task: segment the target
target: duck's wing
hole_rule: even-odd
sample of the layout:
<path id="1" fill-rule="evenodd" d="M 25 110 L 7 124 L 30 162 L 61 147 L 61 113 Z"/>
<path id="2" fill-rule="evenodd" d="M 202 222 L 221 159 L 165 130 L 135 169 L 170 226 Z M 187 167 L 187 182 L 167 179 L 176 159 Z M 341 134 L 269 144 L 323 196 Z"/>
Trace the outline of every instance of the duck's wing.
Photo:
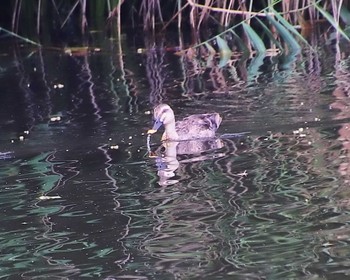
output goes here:
<path id="1" fill-rule="evenodd" d="M 179 142 L 177 146 L 177 155 L 187 154 L 190 155 L 196 154 L 200 154 L 207 151 L 214 150 L 221 148 L 225 145 L 224 144 L 222 140 L 218 138 L 209 138 L 203 139 L 197 139 Z"/>
<path id="2" fill-rule="evenodd" d="M 213 113 L 211 114 L 204 114 L 192 115 L 183 119 L 182 123 L 186 123 L 192 126 L 196 126 L 200 127 L 204 129 L 215 131 L 217 130 L 221 123 L 222 119 L 218 113 Z"/>
<path id="3" fill-rule="evenodd" d="M 218 128 L 221 122 L 221 118 L 219 114 L 213 113 L 215 114 L 206 114 L 192 115 L 185 118 L 181 121 L 176 122 L 176 130 L 181 140 L 182 139 L 189 139 L 202 138 L 211 137 L 215 136 L 215 132 Z"/>

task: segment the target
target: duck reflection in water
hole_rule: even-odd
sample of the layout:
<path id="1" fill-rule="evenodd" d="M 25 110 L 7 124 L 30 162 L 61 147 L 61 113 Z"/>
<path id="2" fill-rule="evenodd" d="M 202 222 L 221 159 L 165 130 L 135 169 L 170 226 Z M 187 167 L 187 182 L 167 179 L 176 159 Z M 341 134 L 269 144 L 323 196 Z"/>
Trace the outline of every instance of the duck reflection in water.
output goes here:
<path id="1" fill-rule="evenodd" d="M 187 117 L 180 121 L 176 122 L 174 113 L 170 106 L 166 104 L 161 104 L 154 108 L 154 124 L 152 129 L 148 131 L 148 148 L 150 157 L 156 158 L 159 179 L 159 184 L 163 186 L 175 184 L 179 181 L 175 179 L 175 171 L 179 168 L 180 163 L 202 161 L 208 158 L 213 158 L 210 156 L 200 155 L 207 151 L 218 149 L 223 147 L 223 143 L 221 139 L 215 137 L 215 133 L 219 126 L 222 119 L 218 113 L 192 115 Z M 149 143 L 150 139 L 150 135 L 155 133 L 163 125 L 165 128 L 162 138 L 162 144 L 155 152 L 151 152 Z M 197 156 L 179 162 L 177 158 L 178 155 L 195 155 Z"/>

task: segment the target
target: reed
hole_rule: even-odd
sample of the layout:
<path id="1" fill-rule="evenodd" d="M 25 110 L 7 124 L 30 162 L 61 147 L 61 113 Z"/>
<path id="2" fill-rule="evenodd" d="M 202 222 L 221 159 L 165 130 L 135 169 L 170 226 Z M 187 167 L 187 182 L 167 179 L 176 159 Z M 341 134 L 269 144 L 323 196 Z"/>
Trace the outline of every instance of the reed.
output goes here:
<path id="1" fill-rule="evenodd" d="M 256 46 L 262 42 L 250 42 L 257 36 L 253 35 L 252 30 L 257 34 L 256 25 L 265 30 L 265 27 L 275 29 L 274 36 L 280 36 L 286 38 L 286 32 L 298 40 L 302 38 L 299 34 L 299 30 L 312 29 L 321 21 L 326 21 L 335 29 L 338 38 L 343 37 L 349 41 L 348 35 L 342 30 L 350 23 L 342 15 L 346 14 L 350 5 L 350 0 L 291 0 L 287 1 L 277 0 L 270 0 L 266 2 L 259 0 L 242 1 L 230 0 L 168 0 L 143 0 L 139 1 L 133 0 L 126 1 L 120 0 L 53 0 L 49 1 L 33 0 L 14 0 L 10 7 L 12 14 L 11 31 L 16 34 L 20 34 L 24 28 L 30 28 L 40 35 L 44 21 L 47 25 L 47 18 L 52 14 L 60 24 L 60 28 L 64 28 L 69 20 L 79 18 L 81 35 L 95 27 L 93 24 L 96 18 L 104 17 L 106 24 L 116 26 L 118 34 L 120 34 L 122 25 L 135 24 L 135 20 L 146 31 L 156 32 L 167 28 L 171 25 L 177 26 L 181 31 L 189 26 L 197 35 L 209 26 L 218 28 L 237 33 L 244 31 L 249 42 Z M 234 30 L 233 26 L 238 27 L 240 31 Z M 286 31 L 280 27 L 282 24 Z"/>

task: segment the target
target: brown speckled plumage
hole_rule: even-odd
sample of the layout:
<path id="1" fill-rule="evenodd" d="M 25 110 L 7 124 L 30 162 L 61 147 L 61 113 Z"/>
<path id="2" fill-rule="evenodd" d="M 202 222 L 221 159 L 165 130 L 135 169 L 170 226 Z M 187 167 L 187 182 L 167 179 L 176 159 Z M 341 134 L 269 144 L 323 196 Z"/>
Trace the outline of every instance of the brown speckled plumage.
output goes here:
<path id="1" fill-rule="evenodd" d="M 165 128 L 165 131 L 162 137 L 162 140 L 185 140 L 205 138 L 211 138 L 215 136 L 215 133 L 221 123 L 222 119 L 218 113 L 204 114 L 191 115 L 187 117 L 180 121 L 175 122 L 175 118 L 174 113 L 170 106 L 166 104 L 159 104 L 154 110 L 154 124 L 153 129 L 147 133 L 153 134 L 163 124 Z"/>

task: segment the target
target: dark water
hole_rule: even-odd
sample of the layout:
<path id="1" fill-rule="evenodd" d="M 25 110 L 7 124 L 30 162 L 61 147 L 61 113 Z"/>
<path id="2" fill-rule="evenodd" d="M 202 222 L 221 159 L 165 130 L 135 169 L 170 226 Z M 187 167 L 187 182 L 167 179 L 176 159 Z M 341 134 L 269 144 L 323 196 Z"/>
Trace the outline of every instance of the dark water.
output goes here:
<path id="1" fill-rule="evenodd" d="M 350 190 L 350 113 L 349 109 L 350 61 L 347 53 L 329 44 L 296 56 L 267 56 L 263 60 L 238 58 L 221 67 L 219 58 L 212 61 L 179 56 L 164 49 L 162 43 L 138 55 L 135 45 L 128 42 L 106 41 L 97 45 L 102 50 L 70 55 L 61 50 L 29 48 L 8 42 L 1 43 L 0 82 L 0 183 L 1 224 L 0 239 L 0 279 L 296 279 L 348 279 L 350 272 Z M 151 126 L 150 109 L 159 102 L 170 103 L 178 116 L 215 111 L 222 115 L 223 122 L 218 134 L 246 133 L 194 145 L 200 150 L 195 153 L 186 145 L 182 149 L 170 145 L 160 150 L 160 132 L 151 138 L 152 157 L 148 156 L 145 133 Z"/>

